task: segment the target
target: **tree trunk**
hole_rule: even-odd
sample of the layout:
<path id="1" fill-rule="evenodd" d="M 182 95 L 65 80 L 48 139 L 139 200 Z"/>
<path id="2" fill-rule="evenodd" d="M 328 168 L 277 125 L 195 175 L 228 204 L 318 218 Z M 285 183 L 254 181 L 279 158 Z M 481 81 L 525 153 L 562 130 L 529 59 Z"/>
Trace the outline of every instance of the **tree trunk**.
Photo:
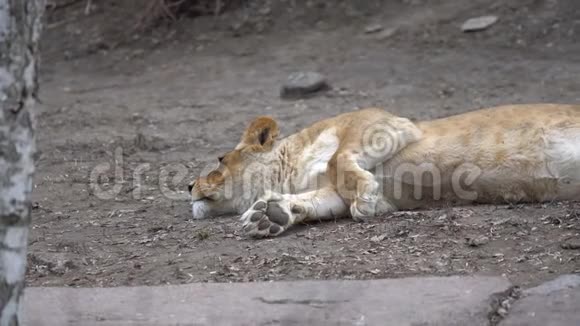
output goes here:
<path id="1" fill-rule="evenodd" d="M 30 198 L 34 168 L 35 143 L 32 110 L 36 101 L 38 88 L 37 75 L 38 42 L 41 30 L 41 21 L 44 11 L 44 0 L 0 0 L 0 326 L 19 326 L 18 312 L 20 299 L 23 293 L 26 264 L 26 254 L 31 211 Z"/>

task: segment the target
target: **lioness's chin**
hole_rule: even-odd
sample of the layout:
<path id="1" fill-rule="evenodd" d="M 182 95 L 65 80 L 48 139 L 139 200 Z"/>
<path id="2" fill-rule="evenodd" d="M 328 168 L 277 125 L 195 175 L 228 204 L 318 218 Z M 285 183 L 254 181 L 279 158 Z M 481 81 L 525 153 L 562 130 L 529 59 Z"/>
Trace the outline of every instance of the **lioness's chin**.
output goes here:
<path id="1" fill-rule="evenodd" d="M 192 215 L 194 219 L 203 219 L 209 217 L 210 213 L 210 208 L 209 206 L 206 202 L 202 201 L 194 201 L 192 204 Z"/>

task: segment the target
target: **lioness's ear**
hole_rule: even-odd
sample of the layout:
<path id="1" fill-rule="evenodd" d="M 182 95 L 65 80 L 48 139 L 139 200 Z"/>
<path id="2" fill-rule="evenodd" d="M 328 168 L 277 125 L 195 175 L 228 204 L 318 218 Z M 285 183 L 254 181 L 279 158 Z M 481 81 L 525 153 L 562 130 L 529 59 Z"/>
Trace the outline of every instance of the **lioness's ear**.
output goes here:
<path id="1" fill-rule="evenodd" d="M 262 152 L 271 150 L 275 141 L 279 134 L 279 130 L 276 121 L 270 117 L 264 116 L 256 118 L 254 121 L 253 120 L 244 132 L 238 145 L 237 145 L 236 149 L 243 149 L 249 151 Z"/>

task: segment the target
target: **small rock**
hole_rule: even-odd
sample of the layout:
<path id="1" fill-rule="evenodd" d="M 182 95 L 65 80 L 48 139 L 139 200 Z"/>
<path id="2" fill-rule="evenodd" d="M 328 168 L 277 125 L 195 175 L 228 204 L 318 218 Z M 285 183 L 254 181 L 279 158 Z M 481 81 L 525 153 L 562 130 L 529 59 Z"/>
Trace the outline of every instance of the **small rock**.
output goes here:
<path id="1" fill-rule="evenodd" d="M 306 97 L 316 92 L 328 89 L 329 86 L 324 75 L 317 72 L 296 72 L 289 75 L 286 82 L 281 89 L 280 96 L 285 99 L 293 99 Z"/>
<path id="2" fill-rule="evenodd" d="M 383 234 L 376 236 L 371 237 L 370 241 L 373 242 L 377 243 L 383 241 L 387 236 L 386 232 L 385 234 Z"/>
<path id="3" fill-rule="evenodd" d="M 379 40 L 385 40 L 394 36 L 397 31 L 397 28 L 390 28 L 382 31 L 376 35 L 376 39 Z"/>
<path id="4" fill-rule="evenodd" d="M 472 247 L 478 247 L 486 244 L 489 242 L 489 238 L 486 236 L 477 236 L 477 237 L 470 238 L 472 237 L 466 238 L 466 244 Z"/>
<path id="5" fill-rule="evenodd" d="M 572 250 L 576 250 L 580 249 L 580 240 L 568 240 L 568 241 L 561 243 L 561 248 L 564 249 Z"/>
<path id="6" fill-rule="evenodd" d="M 383 30 L 383 26 L 379 24 L 371 24 L 373 25 L 368 25 L 365 29 L 365 33 L 368 34 L 376 33 Z"/>
<path id="7" fill-rule="evenodd" d="M 471 18 L 464 22 L 461 28 L 463 32 L 473 32 L 485 30 L 494 24 L 498 21 L 498 17 L 490 15 L 491 16 L 483 16 L 475 18 Z"/>

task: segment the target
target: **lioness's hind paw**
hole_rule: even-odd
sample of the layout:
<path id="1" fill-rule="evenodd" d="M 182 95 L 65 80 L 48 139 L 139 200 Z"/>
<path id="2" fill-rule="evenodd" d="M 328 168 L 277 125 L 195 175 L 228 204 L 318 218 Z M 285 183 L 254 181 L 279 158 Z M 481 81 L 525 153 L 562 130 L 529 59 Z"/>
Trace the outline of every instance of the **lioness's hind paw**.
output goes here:
<path id="1" fill-rule="evenodd" d="M 288 204 L 283 201 L 258 200 L 241 217 L 243 231 L 246 235 L 254 237 L 263 237 L 276 236 L 282 233 L 291 225 L 292 219 L 292 215 Z"/>

